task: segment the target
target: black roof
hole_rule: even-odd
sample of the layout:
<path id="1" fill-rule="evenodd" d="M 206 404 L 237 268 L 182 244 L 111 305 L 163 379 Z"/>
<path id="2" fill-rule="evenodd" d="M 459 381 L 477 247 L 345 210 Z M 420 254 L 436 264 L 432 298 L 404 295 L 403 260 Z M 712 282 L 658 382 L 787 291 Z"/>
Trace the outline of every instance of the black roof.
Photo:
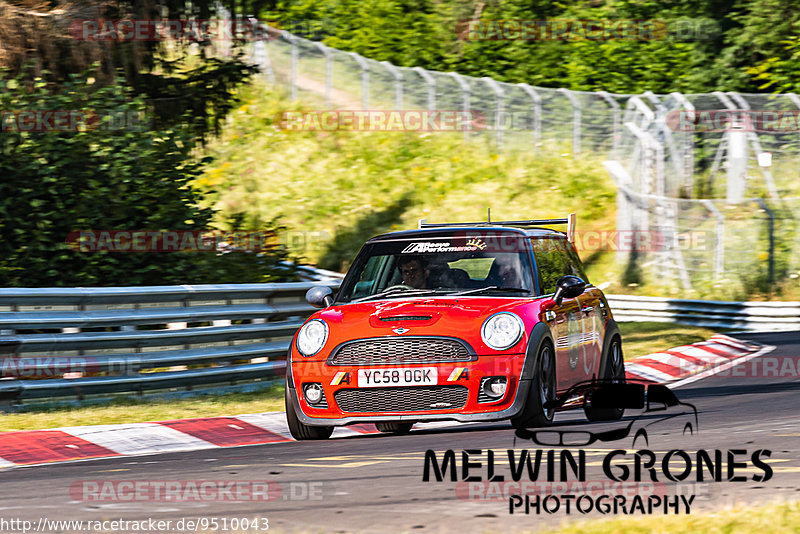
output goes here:
<path id="1" fill-rule="evenodd" d="M 457 233 L 468 232 L 472 233 L 479 232 L 515 233 L 530 237 L 540 237 L 561 238 L 566 239 L 566 234 L 558 231 L 547 228 L 519 228 L 507 226 L 500 226 L 489 223 L 485 226 L 479 226 L 471 225 L 461 227 L 457 226 L 442 228 L 428 228 L 398 231 L 382 234 L 372 238 L 367 242 L 383 241 L 421 237 L 429 238 L 432 237 L 450 237 Z"/>

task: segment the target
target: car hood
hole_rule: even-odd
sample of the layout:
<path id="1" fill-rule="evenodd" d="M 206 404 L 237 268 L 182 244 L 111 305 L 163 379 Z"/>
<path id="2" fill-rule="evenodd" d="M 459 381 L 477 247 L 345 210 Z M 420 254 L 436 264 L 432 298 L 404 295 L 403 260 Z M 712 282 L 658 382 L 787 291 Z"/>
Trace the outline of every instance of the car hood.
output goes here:
<path id="1" fill-rule="evenodd" d="M 542 300 L 498 297 L 432 297 L 421 298 L 397 300 L 381 300 L 333 306 L 317 312 L 313 317 L 322 319 L 329 325 L 329 337 L 326 347 L 331 349 L 341 343 L 355 339 L 386 336 L 443 336 L 464 339 L 480 353 L 484 348 L 479 330 L 487 317 L 501 311 L 513 311 L 522 317 L 528 333 L 538 319 L 539 304 Z"/>

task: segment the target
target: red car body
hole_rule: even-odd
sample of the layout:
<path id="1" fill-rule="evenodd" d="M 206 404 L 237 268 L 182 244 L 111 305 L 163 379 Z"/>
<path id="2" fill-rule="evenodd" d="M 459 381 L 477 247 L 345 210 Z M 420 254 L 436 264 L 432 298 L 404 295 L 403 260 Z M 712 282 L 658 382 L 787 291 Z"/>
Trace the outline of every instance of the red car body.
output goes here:
<path id="1" fill-rule="evenodd" d="M 404 432 L 416 421 L 451 420 L 466 422 L 511 419 L 517 427 L 547 424 L 553 418 L 543 404 L 578 382 L 599 378 L 619 377 L 623 372 L 619 333 L 602 291 L 590 285 L 580 286 L 580 294 L 569 299 L 568 290 L 547 294 L 543 275 L 556 276 L 560 249 L 574 261 L 577 256 L 563 233 L 539 228 L 524 229 L 486 223 L 477 227 L 426 229 L 388 234 L 371 239 L 361 254 L 373 244 L 397 243 L 393 252 L 354 262 L 335 301 L 328 300 L 307 322 L 322 320 L 327 328 L 323 347 L 310 357 L 300 352 L 297 332 L 290 349 L 286 393 L 287 415 L 291 432 L 297 439 L 323 439 L 335 426 L 374 421 L 383 431 Z M 395 294 L 342 301 L 342 292 L 367 283 L 379 289 L 380 274 L 374 275 L 376 281 L 354 282 L 353 277 L 365 278 L 365 263 L 380 256 L 388 285 L 404 249 L 436 249 L 463 249 L 467 252 L 450 252 L 442 266 L 450 274 L 460 270 L 450 266 L 492 265 L 484 281 L 462 277 L 461 288 L 430 289 L 430 294 L 415 294 L 426 290 L 407 287 Z M 520 258 L 518 280 L 529 280 L 528 290 L 509 297 L 510 288 L 484 287 L 503 254 L 480 248 L 488 240 L 462 237 L 463 231 L 513 239 L 520 250 L 508 253 Z M 521 320 L 522 331 L 518 339 L 506 348 L 492 348 L 481 331 L 491 316 L 508 312 L 507 322 L 499 327 L 502 335 L 514 331 L 515 316 Z M 304 393 L 307 388 L 322 389 L 322 400 L 310 403 Z M 428 278 L 438 256 L 435 252 L 426 259 Z M 536 250 L 542 242 L 559 246 L 540 254 Z M 574 283 L 574 273 L 564 272 L 564 281 Z M 541 273 L 546 259 L 553 273 Z M 610 369 L 611 358 L 619 359 L 618 368 Z M 478 248 L 459 244 L 464 243 L 478 243 Z M 549 360 L 551 372 L 543 368 Z"/>

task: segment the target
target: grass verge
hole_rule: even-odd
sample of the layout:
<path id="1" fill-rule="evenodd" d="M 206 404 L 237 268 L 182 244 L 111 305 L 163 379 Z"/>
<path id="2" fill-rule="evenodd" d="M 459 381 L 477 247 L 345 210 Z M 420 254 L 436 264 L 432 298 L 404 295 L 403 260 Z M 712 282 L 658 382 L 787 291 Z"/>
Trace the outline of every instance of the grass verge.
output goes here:
<path id="1" fill-rule="evenodd" d="M 244 414 L 284 410 L 283 387 L 277 386 L 265 391 L 211 395 L 173 399 L 152 399 L 120 398 L 105 404 L 80 406 L 38 405 L 23 406 L 20 412 L 0 414 L 0 431 L 30 430 L 71 426 L 111 424 Z M 713 330 L 662 323 L 619 323 L 623 339 L 623 348 L 626 359 L 706 339 L 715 333 Z"/>
<path id="2" fill-rule="evenodd" d="M 753 532 L 780 534 L 796 533 L 800 522 L 800 502 L 790 502 L 763 506 L 747 507 L 743 506 L 724 509 L 718 511 L 693 514 L 688 516 L 664 516 L 641 518 L 618 518 L 605 520 L 581 521 L 554 531 L 547 531 L 551 534 L 683 534 L 705 533 L 710 534 L 749 534 Z"/>

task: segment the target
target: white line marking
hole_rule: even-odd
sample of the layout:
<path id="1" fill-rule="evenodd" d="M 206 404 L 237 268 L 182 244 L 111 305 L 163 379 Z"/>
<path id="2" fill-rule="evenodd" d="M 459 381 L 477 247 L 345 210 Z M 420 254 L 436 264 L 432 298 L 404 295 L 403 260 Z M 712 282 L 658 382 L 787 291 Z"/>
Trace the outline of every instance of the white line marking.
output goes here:
<path id="1" fill-rule="evenodd" d="M 0 459 L 0 469 L 4 468 L 13 467 L 18 465 L 14 463 L 1 458 Z"/>

